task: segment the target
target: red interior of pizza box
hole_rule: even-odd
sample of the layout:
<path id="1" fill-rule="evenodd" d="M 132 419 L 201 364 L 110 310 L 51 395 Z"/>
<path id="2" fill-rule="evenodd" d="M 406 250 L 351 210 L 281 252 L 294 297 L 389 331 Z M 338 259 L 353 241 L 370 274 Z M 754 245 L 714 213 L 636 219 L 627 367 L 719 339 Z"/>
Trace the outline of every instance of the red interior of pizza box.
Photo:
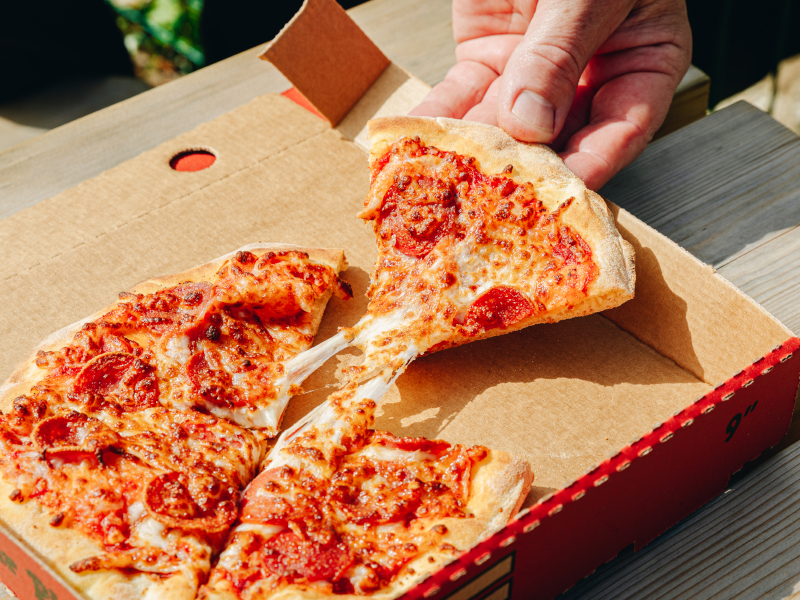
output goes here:
<path id="1" fill-rule="evenodd" d="M 636 299 L 604 314 L 535 327 L 427 356 L 413 363 L 384 400 L 376 426 L 398 435 L 437 437 L 455 443 L 480 444 L 526 456 L 537 475 L 523 511 L 507 528 L 464 554 L 410 592 L 408 598 L 552 598 L 632 543 L 640 547 L 721 491 L 732 473 L 780 439 L 790 424 L 800 370 L 799 339 L 747 297 L 673 243 L 626 212 L 615 208 L 619 229 L 637 250 Z M 148 277 L 185 270 L 255 240 L 346 249 L 350 267 L 345 276 L 356 292 L 352 301 L 331 300 L 317 340 L 325 340 L 341 326 L 354 324 L 366 309 L 365 292 L 375 251 L 372 231 L 355 217 L 369 187 L 364 127 L 372 116 L 406 113 L 427 91 L 426 85 L 390 63 L 331 0 L 311 0 L 265 54 L 298 88 L 288 96 L 265 95 L 78 186 L 0 222 L 3 247 L 0 329 L 0 375 L 4 379 L 46 335 L 111 303 L 117 293 Z M 64 579 L 79 577 L 58 565 L 46 566 L 26 544 L 5 528 L 0 533 L 0 579 L 22 598 L 78 598 Z M 337 365 L 356 357 L 346 353 L 330 361 L 303 386 L 310 391 L 292 400 L 284 424 L 291 424 L 330 393 Z M 200 149 L 216 158 L 201 170 L 175 170 L 169 166 L 181 152 Z"/>

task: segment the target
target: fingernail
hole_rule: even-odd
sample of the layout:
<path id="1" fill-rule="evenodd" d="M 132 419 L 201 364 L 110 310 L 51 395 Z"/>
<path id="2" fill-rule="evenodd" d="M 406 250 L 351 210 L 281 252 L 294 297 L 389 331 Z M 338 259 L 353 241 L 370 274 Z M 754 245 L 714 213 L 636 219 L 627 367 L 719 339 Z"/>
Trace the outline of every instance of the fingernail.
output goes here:
<path id="1" fill-rule="evenodd" d="M 528 90 L 523 90 L 516 99 L 512 108 L 512 113 L 528 125 L 541 131 L 547 134 L 552 134 L 554 130 L 555 120 L 555 108 L 551 103 L 539 95 Z"/>

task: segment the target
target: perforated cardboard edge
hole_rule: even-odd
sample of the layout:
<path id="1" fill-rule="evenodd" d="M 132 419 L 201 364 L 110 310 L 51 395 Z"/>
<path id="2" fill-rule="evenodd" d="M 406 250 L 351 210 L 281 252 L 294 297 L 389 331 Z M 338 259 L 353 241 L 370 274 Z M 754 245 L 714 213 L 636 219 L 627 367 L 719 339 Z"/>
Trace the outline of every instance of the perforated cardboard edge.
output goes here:
<path id="1" fill-rule="evenodd" d="M 266 48 L 260 57 L 272 63 L 316 109 L 335 127 L 356 104 L 380 75 L 391 64 L 389 60 L 334 0 L 305 0 L 300 10 Z"/>

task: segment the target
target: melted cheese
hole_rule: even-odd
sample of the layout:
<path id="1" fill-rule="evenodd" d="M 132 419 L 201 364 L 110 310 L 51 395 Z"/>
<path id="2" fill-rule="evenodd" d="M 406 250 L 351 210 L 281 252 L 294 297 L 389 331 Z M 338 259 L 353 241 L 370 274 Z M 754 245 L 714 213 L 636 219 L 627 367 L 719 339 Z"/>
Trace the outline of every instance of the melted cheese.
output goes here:
<path id="1" fill-rule="evenodd" d="M 190 346 L 190 338 L 186 335 L 181 335 L 177 336 L 173 336 L 168 339 L 166 345 L 166 356 L 178 363 L 182 365 L 188 361 L 191 355 Z"/>
<path id="2" fill-rule="evenodd" d="M 370 445 L 360 452 L 359 455 L 370 459 L 382 461 L 395 461 L 417 463 L 429 460 L 435 460 L 436 456 L 430 453 L 419 451 L 413 451 L 411 452 L 395 448 L 391 448 L 379 445 Z"/>

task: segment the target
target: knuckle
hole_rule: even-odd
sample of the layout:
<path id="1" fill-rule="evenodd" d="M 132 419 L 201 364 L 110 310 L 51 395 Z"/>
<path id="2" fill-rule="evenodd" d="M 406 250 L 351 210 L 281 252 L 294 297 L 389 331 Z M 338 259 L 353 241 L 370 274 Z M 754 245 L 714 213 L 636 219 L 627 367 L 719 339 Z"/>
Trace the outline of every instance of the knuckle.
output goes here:
<path id="1" fill-rule="evenodd" d="M 551 41 L 544 41 L 536 44 L 530 49 L 531 58 L 536 58 L 544 60 L 551 65 L 551 74 L 563 83 L 573 87 L 579 79 L 583 70 L 583 66 L 579 60 L 578 55 L 568 44 Z"/>

